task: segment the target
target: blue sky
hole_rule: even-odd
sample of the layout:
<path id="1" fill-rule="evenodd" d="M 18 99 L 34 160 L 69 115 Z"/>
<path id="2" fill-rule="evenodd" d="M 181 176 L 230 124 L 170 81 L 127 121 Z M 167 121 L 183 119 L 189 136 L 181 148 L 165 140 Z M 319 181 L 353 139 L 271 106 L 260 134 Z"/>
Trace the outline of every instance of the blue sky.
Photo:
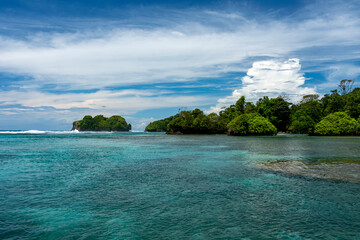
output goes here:
<path id="1" fill-rule="evenodd" d="M 272 97 L 285 94 L 295 103 L 303 95 L 313 93 L 324 94 L 335 88 L 341 79 L 357 79 L 360 74 L 360 3 L 355 1 L 155 1 L 75 0 L 71 1 L 13 0 L 0 2 L 0 130 L 16 129 L 63 130 L 71 129 L 72 121 L 82 118 L 85 114 L 122 115 L 132 124 L 134 130 L 141 130 L 151 121 L 175 114 L 179 109 L 191 109 L 198 107 L 209 113 L 234 103 L 242 95 L 252 102 L 265 95 Z"/>

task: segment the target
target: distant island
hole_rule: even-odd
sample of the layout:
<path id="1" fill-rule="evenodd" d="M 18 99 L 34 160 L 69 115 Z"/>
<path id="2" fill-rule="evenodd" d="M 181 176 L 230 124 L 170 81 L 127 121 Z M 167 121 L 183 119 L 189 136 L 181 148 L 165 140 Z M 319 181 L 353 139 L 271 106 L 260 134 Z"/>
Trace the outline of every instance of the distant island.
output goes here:
<path id="1" fill-rule="evenodd" d="M 98 115 L 93 118 L 92 116 L 88 115 L 86 115 L 82 120 L 76 121 L 73 122 L 73 126 L 72 130 L 85 131 L 127 131 L 131 130 L 131 124 L 128 124 L 124 118 L 120 116 L 115 115 L 108 118 L 107 118 L 102 115 Z"/>
<path id="2" fill-rule="evenodd" d="M 176 115 L 160 120 L 152 122 L 146 127 L 145 131 L 152 132 L 165 132 L 168 134 L 224 134 L 241 136 L 254 135 L 275 135 L 279 132 L 323 136 L 349 136 L 360 135 L 360 88 L 352 89 L 354 80 L 345 79 L 340 81 L 337 89 L 319 99 L 319 95 L 315 94 L 303 96 L 302 100 L 296 104 L 288 102 L 286 95 L 275 98 L 264 97 L 259 99 L 254 105 L 252 102 L 246 102 L 243 95 L 235 104 L 223 109 L 219 114 L 211 113 L 207 115 L 199 109 L 191 111 L 181 111 Z"/>

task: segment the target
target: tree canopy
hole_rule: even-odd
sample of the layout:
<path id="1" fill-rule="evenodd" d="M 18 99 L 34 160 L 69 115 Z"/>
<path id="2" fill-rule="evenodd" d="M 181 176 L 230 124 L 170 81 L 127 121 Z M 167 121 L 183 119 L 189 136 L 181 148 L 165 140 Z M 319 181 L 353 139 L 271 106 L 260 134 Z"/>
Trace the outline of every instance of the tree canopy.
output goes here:
<path id="1" fill-rule="evenodd" d="M 247 102 L 244 96 L 240 97 L 234 104 L 222 109 L 219 114 L 213 113 L 207 115 L 199 109 L 195 109 L 192 111 L 182 111 L 171 117 L 156 121 L 151 123 L 146 127 L 146 131 L 166 131 L 170 133 L 193 134 L 222 134 L 227 133 L 231 135 L 274 135 L 274 130 L 276 131 L 300 134 L 335 135 L 354 135 L 360 133 L 354 128 L 339 131 L 330 130 L 330 122 L 327 122 L 327 116 L 334 122 L 336 117 L 340 123 L 346 122 L 349 124 L 360 121 L 360 88 L 352 89 L 353 80 L 343 79 L 338 86 L 340 88 L 334 90 L 320 98 L 318 94 L 305 95 L 301 101 L 295 104 L 288 102 L 285 97 L 281 96 L 274 98 L 270 98 L 266 96 L 259 99 L 255 104 L 251 102 Z M 338 111 L 345 115 L 339 116 Z M 329 131 L 324 132 L 327 128 Z"/>
<path id="2" fill-rule="evenodd" d="M 279 96 L 280 97 L 270 99 L 266 96 L 264 97 L 259 99 L 257 103 L 257 109 L 260 114 L 264 117 L 268 119 L 279 131 L 281 131 L 285 132 L 287 129 L 290 122 L 290 103 L 283 99 L 283 97 Z"/>
<path id="3" fill-rule="evenodd" d="M 76 121 L 73 124 L 73 130 L 86 131 L 127 131 L 131 130 L 131 124 L 127 124 L 126 120 L 123 117 L 115 115 L 110 117 L 111 118 L 107 118 L 102 115 L 97 115 L 93 118 L 92 116 L 88 115 L 86 115 L 82 120 Z"/>
<path id="4" fill-rule="evenodd" d="M 261 116 L 260 114 L 256 113 L 251 113 L 249 114 L 243 114 L 233 119 L 228 125 L 228 134 L 231 135 L 276 135 L 277 131 L 276 127 L 267 119 Z"/>
<path id="5" fill-rule="evenodd" d="M 168 123 L 168 133 L 180 133 L 185 134 L 194 133 L 198 134 L 207 133 L 224 133 L 226 129 L 223 126 L 220 122 L 220 118 L 217 114 L 213 113 L 206 116 L 200 109 L 195 109 L 192 111 L 182 111 Z"/>
<path id="6" fill-rule="evenodd" d="M 169 122 L 175 118 L 178 117 L 178 114 L 167 118 L 155 121 L 148 124 L 145 129 L 146 132 L 167 132 L 169 130 L 168 127 Z"/>
<path id="7" fill-rule="evenodd" d="M 339 135 L 355 135 L 358 133 L 360 125 L 357 121 L 344 112 L 334 112 L 336 113 L 332 113 L 327 116 L 315 126 L 315 131 L 313 132 L 317 135 L 326 135 L 330 136 Z"/>

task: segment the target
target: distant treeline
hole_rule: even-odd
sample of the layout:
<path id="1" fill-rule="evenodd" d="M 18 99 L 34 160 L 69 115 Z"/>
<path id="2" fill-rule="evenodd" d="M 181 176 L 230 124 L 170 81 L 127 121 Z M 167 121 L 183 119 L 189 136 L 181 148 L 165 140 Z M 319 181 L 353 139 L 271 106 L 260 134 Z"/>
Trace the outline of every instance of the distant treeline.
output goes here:
<path id="1" fill-rule="evenodd" d="M 108 118 L 107 118 L 102 115 L 98 115 L 93 118 L 92 116 L 88 115 L 87 115 L 81 120 L 73 122 L 73 130 L 86 131 L 127 131 L 131 130 L 131 124 L 127 124 L 126 120 L 123 117 L 114 115 Z"/>
<path id="2" fill-rule="evenodd" d="M 172 134 L 222 134 L 226 133 L 230 135 L 273 135 L 279 132 L 284 132 L 300 134 L 319 135 L 360 135 L 360 88 L 356 88 L 352 91 L 353 80 L 344 79 L 340 82 L 339 89 L 331 91 L 331 93 L 325 95 L 320 99 L 318 94 L 303 96 L 302 100 L 296 104 L 288 102 L 285 97 L 281 96 L 271 99 L 266 96 L 260 99 L 254 104 L 251 102 L 246 102 L 245 97 L 241 97 L 235 104 L 223 109 L 219 114 L 213 113 L 206 115 L 199 108 L 192 111 L 182 111 L 171 117 L 152 122 L 146 127 L 145 131 L 162 131 Z"/>

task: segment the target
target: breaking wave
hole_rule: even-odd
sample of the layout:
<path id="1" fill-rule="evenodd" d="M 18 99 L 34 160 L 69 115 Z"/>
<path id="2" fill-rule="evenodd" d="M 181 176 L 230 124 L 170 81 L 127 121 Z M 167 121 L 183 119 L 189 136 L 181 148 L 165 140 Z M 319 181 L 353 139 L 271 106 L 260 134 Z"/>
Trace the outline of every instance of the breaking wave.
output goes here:
<path id="1" fill-rule="evenodd" d="M 120 132 L 97 131 L 89 131 L 81 132 L 77 130 L 66 131 L 42 130 L 0 130 L 0 135 L 10 134 L 14 134 L 33 135 L 44 135 L 49 134 L 47 135 L 64 134 L 80 134 L 78 133 L 85 134 L 109 134 L 118 133 L 123 134 L 132 133 L 136 134 L 143 133 L 145 132 L 141 131 L 132 130 L 128 132 L 124 131 L 125 132 L 120 131 Z"/>
<path id="2" fill-rule="evenodd" d="M 0 134 L 76 134 L 80 132 L 78 130 L 66 131 L 51 131 L 33 130 L 28 130 L 22 131 L 13 130 L 9 131 L 0 131 Z"/>

